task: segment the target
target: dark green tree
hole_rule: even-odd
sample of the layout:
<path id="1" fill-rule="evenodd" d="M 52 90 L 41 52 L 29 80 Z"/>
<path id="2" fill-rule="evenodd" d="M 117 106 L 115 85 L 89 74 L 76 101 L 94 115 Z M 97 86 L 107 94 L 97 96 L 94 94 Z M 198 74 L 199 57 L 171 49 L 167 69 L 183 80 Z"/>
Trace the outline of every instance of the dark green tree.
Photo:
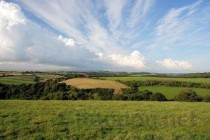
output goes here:
<path id="1" fill-rule="evenodd" d="M 196 92 L 191 89 L 185 89 L 187 90 L 183 90 L 176 96 L 175 100 L 179 101 L 183 101 L 192 102 L 200 101 L 203 99 L 199 96 L 198 96 Z"/>
<path id="2" fill-rule="evenodd" d="M 165 97 L 166 96 L 159 92 L 156 93 L 152 94 L 150 100 L 153 101 L 167 101 L 167 98 Z"/>

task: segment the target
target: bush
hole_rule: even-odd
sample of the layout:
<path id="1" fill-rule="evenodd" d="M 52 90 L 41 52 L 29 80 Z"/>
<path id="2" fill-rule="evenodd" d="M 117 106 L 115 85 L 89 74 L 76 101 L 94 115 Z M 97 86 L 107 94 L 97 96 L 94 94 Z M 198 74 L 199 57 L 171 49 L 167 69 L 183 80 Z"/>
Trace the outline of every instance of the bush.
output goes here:
<path id="1" fill-rule="evenodd" d="M 114 100 L 122 100 L 122 95 L 120 94 L 114 94 L 112 98 Z"/>
<path id="2" fill-rule="evenodd" d="M 151 96 L 150 100 L 153 101 L 167 101 L 167 98 L 165 97 L 166 96 L 161 93 L 157 92 L 157 93 L 151 95 Z"/>
<path id="3" fill-rule="evenodd" d="M 142 97 L 142 100 L 150 100 L 151 97 L 153 93 L 151 91 L 145 90 L 140 92 L 140 96 Z"/>
<path id="4" fill-rule="evenodd" d="M 210 102 L 210 95 L 207 95 L 203 97 L 203 102 Z"/>
<path id="5" fill-rule="evenodd" d="M 203 99 L 199 96 L 198 96 L 196 92 L 191 89 L 186 89 L 188 90 L 184 90 L 179 93 L 175 99 L 178 101 L 182 101 L 193 102 L 200 101 Z"/>

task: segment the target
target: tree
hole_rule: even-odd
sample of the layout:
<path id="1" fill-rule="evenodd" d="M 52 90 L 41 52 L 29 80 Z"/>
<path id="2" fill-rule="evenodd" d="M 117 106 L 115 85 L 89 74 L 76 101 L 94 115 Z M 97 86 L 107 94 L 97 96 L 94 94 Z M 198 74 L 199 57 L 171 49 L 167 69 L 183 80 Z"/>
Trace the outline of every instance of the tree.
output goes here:
<path id="1" fill-rule="evenodd" d="M 163 93 L 158 92 L 156 93 L 151 95 L 151 96 L 150 100 L 153 101 L 167 101 L 167 97 L 166 99 L 165 95 L 161 94 Z"/>
<path id="2" fill-rule="evenodd" d="M 193 102 L 200 101 L 203 99 L 199 96 L 198 96 L 196 92 L 191 89 L 185 89 L 187 90 L 182 90 L 177 96 L 175 99 L 178 101 L 182 101 Z"/>
<path id="3" fill-rule="evenodd" d="M 210 102 L 210 95 L 207 95 L 203 97 L 203 102 Z"/>
<path id="4" fill-rule="evenodd" d="M 150 100 L 150 96 L 151 97 L 153 93 L 151 91 L 145 90 L 143 91 L 141 91 L 140 94 L 144 101 L 145 100 Z"/>
<path id="5" fill-rule="evenodd" d="M 131 86 L 131 88 L 130 88 L 132 93 L 137 93 L 138 91 L 138 86 L 139 88 L 138 83 L 134 82 Z"/>

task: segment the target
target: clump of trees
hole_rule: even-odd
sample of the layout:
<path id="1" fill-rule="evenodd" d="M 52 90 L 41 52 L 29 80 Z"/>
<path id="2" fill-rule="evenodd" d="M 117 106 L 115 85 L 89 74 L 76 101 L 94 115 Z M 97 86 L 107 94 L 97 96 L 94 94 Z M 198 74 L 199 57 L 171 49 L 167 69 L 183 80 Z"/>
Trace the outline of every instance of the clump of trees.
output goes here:
<path id="1" fill-rule="evenodd" d="M 111 100 L 114 90 L 112 89 L 99 89 L 101 88 L 93 89 L 79 89 L 69 86 L 68 86 L 64 83 L 58 83 L 57 81 L 53 80 L 49 80 L 45 82 L 39 82 L 32 84 L 11 85 L 4 84 L 0 84 L 0 99 L 22 99 L 35 100 L 39 99 L 52 100 L 50 99 L 59 100 L 81 100 L 94 99 L 97 95 L 97 99 L 106 100 Z"/>
<path id="2" fill-rule="evenodd" d="M 151 102 L 152 101 L 167 101 L 167 99 L 162 93 L 158 92 L 154 94 L 150 97 Z"/>
<path id="3" fill-rule="evenodd" d="M 210 95 L 207 95 L 203 97 L 203 102 L 210 102 Z"/>
<path id="4" fill-rule="evenodd" d="M 197 94 L 196 92 L 191 89 L 185 89 L 187 90 L 183 90 L 176 96 L 175 100 L 180 101 L 195 102 L 202 101 L 202 97 Z"/>
<path id="5" fill-rule="evenodd" d="M 116 100 L 129 100 L 134 101 L 132 100 L 141 101 L 167 101 L 167 98 L 161 93 L 154 93 L 148 90 L 141 91 L 137 91 L 135 88 L 131 88 L 129 89 L 124 89 L 123 93 L 119 95 L 115 95 L 114 98 Z"/>

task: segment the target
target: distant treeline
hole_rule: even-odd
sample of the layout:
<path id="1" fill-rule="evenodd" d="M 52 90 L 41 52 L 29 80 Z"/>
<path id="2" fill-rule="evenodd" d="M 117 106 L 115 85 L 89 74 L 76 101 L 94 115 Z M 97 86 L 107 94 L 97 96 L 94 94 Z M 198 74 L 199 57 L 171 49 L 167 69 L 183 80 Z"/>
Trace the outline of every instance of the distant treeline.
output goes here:
<path id="1" fill-rule="evenodd" d="M 151 73 L 142 75 L 142 76 L 147 77 L 161 77 L 168 78 L 166 77 L 171 78 L 210 78 L 210 73 L 208 72 L 204 73 L 193 73 L 179 74 L 174 74 L 176 73 L 172 74 L 174 73 L 169 74 L 161 73 Z"/>
<path id="2" fill-rule="evenodd" d="M 86 77 L 121 77 L 130 75 L 126 72 L 107 72 L 103 71 L 105 72 L 69 72 L 61 75 L 69 79 L 70 78 Z"/>
<path id="3" fill-rule="evenodd" d="M 145 81 L 118 81 L 120 82 L 127 85 L 131 87 L 132 86 L 152 86 L 159 85 L 164 86 L 179 87 L 191 87 L 202 88 L 206 88 L 210 89 L 210 84 L 206 83 L 198 83 L 192 82 L 178 81 L 162 80 L 163 81 L 153 80 L 149 80 Z"/>

